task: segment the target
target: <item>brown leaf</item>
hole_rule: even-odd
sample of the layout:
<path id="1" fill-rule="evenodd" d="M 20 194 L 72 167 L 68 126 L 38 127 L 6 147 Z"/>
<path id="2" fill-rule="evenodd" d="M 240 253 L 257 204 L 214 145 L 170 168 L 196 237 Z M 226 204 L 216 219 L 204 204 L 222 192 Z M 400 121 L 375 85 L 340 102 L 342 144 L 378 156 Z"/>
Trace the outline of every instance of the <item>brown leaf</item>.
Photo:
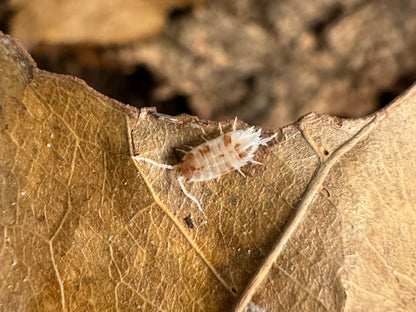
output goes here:
<path id="1" fill-rule="evenodd" d="M 0 36 L 0 204 L 0 230 L 4 239 L 0 242 L 0 304 L 3 311 L 89 311 L 93 310 L 198 311 L 229 311 L 234 305 L 238 311 L 370 311 L 412 310 L 416 308 L 416 250 L 414 239 L 416 232 L 415 195 L 415 127 L 416 92 L 415 88 L 388 108 L 368 118 L 353 120 L 310 114 L 296 124 L 285 127 L 278 132 L 278 140 L 259 150 L 255 157 L 265 166 L 251 165 L 244 168 L 248 174 L 245 178 L 234 172 L 207 182 L 186 184 L 188 191 L 200 201 L 204 208 L 204 214 L 181 191 L 176 180 L 178 173 L 131 160 L 133 154 L 171 165 L 177 163 L 181 156 L 175 149 L 202 143 L 201 126 L 211 139 L 219 133 L 217 123 L 200 121 L 190 116 L 168 117 L 148 110 L 138 114 L 136 110 L 106 98 L 76 79 L 38 70 L 25 52 L 9 36 Z M 231 121 L 221 124 L 226 132 L 231 128 Z"/>
<path id="2" fill-rule="evenodd" d="M 199 1 L 187 0 L 165 0 L 161 1 L 125 0 L 110 1 L 92 0 L 87 1 L 79 0 L 62 1 L 46 0 L 31 1 L 17 0 L 13 3 L 17 13 L 12 24 L 13 35 L 20 39 L 26 48 L 36 44 L 41 43 L 54 45 L 59 44 L 77 44 L 102 45 L 125 44 L 135 40 L 148 38 L 160 32 L 164 25 L 167 12 L 175 7 L 190 5 Z"/>

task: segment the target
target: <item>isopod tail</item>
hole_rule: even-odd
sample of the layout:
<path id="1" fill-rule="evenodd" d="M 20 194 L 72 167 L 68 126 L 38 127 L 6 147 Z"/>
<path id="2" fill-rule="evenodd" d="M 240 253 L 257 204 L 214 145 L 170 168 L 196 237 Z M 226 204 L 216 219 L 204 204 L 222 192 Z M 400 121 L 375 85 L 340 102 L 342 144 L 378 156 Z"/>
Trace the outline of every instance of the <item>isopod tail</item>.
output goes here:
<path id="1" fill-rule="evenodd" d="M 188 192 L 185 188 L 184 184 L 183 183 L 184 178 L 181 175 L 178 179 L 178 182 L 183 192 L 186 196 L 197 204 L 199 210 L 203 213 L 202 208 L 200 204 L 196 198 L 188 193 Z"/>
<path id="2" fill-rule="evenodd" d="M 260 141 L 259 145 L 263 145 L 267 146 L 267 143 L 274 139 L 275 137 L 276 139 L 277 133 L 276 133 L 274 134 L 270 137 L 266 138 L 261 138 Z"/>

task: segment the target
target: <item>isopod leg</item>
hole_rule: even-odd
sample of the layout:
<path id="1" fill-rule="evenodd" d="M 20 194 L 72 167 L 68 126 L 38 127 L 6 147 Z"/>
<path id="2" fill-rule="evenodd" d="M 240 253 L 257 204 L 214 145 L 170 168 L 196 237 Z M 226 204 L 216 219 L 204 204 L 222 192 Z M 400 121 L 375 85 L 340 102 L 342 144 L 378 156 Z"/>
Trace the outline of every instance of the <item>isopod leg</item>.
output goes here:
<path id="1" fill-rule="evenodd" d="M 202 207 L 201 206 L 197 199 L 193 196 L 189 194 L 185 187 L 183 183 L 184 178 L 181 175 L 178 179 L 178 182 L 183 192 L 186 196 L 197 204 L 199 210 L 203 213 Z"/>
<path id="2" fill-rule="evenodd" d="M 254 160 L 250 160 L 251 163 L 259 165 L 265 165 L 262 163 Z"/>
<path id="3" fill-rule="evenodd" d="M 245 178 L 246 177 L 244 173 L 239 169 L 235 169 Z"/>
<path id="4" fill-rule="evenodd" d="M 237 117 L 236 115 L 233 125 L 233 131 L 236 131 Z"/>
<path id="5" fill-rule="evenodd" d="M 205 131 L 202 127 L 203 126 L 198 125 L 198 126 L 200 129 L 202 133 L 201 137 L 206 141 L 208 141 L 207 137 L 207 133 Z"/>

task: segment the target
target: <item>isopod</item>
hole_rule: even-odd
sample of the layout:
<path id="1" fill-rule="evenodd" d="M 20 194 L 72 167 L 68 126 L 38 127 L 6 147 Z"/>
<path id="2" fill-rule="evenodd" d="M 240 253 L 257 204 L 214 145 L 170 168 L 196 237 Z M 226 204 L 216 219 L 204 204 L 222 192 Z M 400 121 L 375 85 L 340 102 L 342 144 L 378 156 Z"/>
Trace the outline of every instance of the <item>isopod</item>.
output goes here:
<path id="1" fill-rule="evenodd" d="M 173 170 L 179 170 L 179 175 L 178 182 L 184 194 L 190 199 L 196 203 L 202 213 L 202 208 L 198 200 L 187 191 L 183 183 L 184 179 L 190 182 L 200 182 L 212 180 L 230 172 L 236 170 L 241 174 L 245 176 L 240 169 L 249 162 L 260 165 L 264 165 L 253 159 L 256 151 L 260 145 L 265 145 L 277 136 L 276 134 L 266 138 L 261 138 L 261 129 L 255 131 L 253 127 L 243 130 L 236 130 L 237 117 L 236 117 L 231 131 L 224 134 L 220 123 L 219 126 L 221 136 L 208 140 L 186 152 L 180 163 L 174 166 L 164 164 L 160 164 L 150 159 L 137 156 L 133 157 L 138 161 L 143 161 L 162 168 Z"/>

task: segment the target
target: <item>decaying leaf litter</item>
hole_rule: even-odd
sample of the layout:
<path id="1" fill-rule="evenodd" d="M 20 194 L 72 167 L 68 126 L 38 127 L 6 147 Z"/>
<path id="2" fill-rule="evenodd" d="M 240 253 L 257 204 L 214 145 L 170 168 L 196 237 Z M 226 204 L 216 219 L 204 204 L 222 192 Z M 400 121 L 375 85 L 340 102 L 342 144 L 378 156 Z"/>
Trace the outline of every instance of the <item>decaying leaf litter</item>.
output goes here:
<path id="1" fill-rule="evenodd" d="M 393 105 L 369 118 L 353 120 L 339 119 L 329 116 L 309 115 L 296 124 L 282 128 L 279 142 L 271 146 L 267 154 L 260 150 L 265 164 L 251 169 L 255 173 L 244 178 L 235 172 L 190 190 L 208 203 L 204 210 L 209 222 L 203 224 L 193 215 L 193 229 L 184 223 L 189 211 L 178 186 L 169 183 L 169 172 L 158 173 L 132 161 L 131 139 L 155 160 L 174 157 L 163 151 L 171 151 L 191 137 L 200 140 L 200 131 L 191 126 L 193 119 L 183 115 L 179 124 L 146 115 L 102 96 L 75 78 L 39 71 L 25 52 L 9 37 L 2 35 L 0 49 L 2 74 L 0 78 L 1 175 L 2 179 L 0 226 L 4 239 L 1 243 L 1 300 L 4 310 L 78 311 L 87 309 L 152 310 L 195 310 L 216 311 L 253 305 L 268 311 L 380 310 L 412 310 L 415 305 L 414 239 L 415 234 L 415 160 L 415 90 L 411 89 Z M 213 133 L 218 124 L 200 122 L 207 133 Z M 193 147 L 202 142 L 187 142 Z"/>

